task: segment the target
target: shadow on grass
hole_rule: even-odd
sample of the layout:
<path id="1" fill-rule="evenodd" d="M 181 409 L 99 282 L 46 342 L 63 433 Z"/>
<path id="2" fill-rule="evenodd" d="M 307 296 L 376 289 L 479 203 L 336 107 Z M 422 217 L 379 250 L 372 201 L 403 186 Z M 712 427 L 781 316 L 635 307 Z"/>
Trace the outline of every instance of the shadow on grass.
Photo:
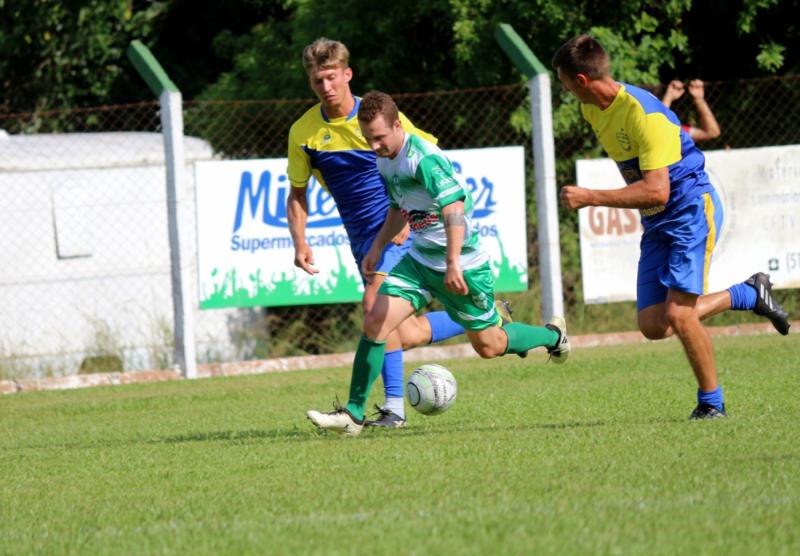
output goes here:
<path id="1" fill-rule="evenodd" d="M 149 443 L 160 444 L 158 443 L 176 444 L 190 442 L 214 442 L 219 441 L 237 443 L 244 443 L 261 440 L 300 441 L 312 440 L 320 438 L 320 433 L 316 430 L 301 430 L 298 426 L 291 429 L 254 429 L 235 431 L 212 431 L 183 434 L 153 440 Z"/>
<path id="2" fill-rule="evenodd" d="M 289 428 L 275 429 L 255 429 L 195 432 L 163 437 L 91 442 L 60 443 L 18 446 L 0 447 L 0 452 L 22 449 L 50 449 L 56 446 L 62 449 L 79 449 L 112 448 L 118 446 L 138 444 L 176 444 L 198 442 L 226 442 L 242 444 L 263 441 L 292 442 L 302 442 L 319 440 L 334 441 L 342 440 L 338 434 L 317 429 L 310 425 L 298 425 Z M 570 421 L 550 423 L 535 423 L 501 426 L 470 426 L 463 423 L 444 424 L 435 428 L 427 428 L 414 427 L 399 429 L 390 429 L 368 428 L 358 437 L 358 441 L 383 440 L 394 436 L 399 439 L 433 435 L 449 435 L 461 433 L 490 433 L 510 431 L 553 431 L 575 429 L 587 429 L 597 427 L 689 423 L 684 419 L 662 417 L 635 422 L 611 421 L 602 420 Z"/>

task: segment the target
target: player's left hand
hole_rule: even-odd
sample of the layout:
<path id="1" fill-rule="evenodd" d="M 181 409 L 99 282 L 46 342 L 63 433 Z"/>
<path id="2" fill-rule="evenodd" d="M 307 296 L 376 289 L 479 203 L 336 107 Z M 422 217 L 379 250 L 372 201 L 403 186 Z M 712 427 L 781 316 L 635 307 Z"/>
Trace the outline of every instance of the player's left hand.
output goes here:
<path id="1" fill-rule="evenodd" d="M 590 205 L 589 190 L 585 188 L 571 185 L 561 187 L 560 198 L 562 204 L 567 207 L 573 209 L 579 209 Z"/>
<path id="2" fill-rule="evenodd" d="M 444 283 L 447 289 L 454 293 L 461 295 L 466 295 L 469 293 L 469 289 L 464 279 L 462 269 L 458 263 L 448 263 Z"/>
<path id="3" fill-rule="evenodd" d="M 408 238 L 410 234 L 410 228 L 407 222 L 404 227 L 391 241 L 396 245 L 400 246 L 404 244 Z"/>

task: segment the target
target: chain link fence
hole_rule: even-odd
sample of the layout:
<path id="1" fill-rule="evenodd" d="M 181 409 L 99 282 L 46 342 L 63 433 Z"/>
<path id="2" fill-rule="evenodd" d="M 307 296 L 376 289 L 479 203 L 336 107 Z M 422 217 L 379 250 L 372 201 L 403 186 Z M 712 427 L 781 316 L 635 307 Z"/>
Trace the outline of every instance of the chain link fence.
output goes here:
<path id="1" fill-rule="evenodd" d="M 0 379 L 171 367 L 174 363 L 172 331 L 173 327 L 163 145 L 157 102 L 132 105 L 0 116 L 0 187 L 4 193 L 1 211 L 0 291 L 6 302 L 0 340 Z M 509 296 L 519 316 L 538 321 L 539 301 L 535 207 L 527 86 L 520 84 L 464 90 L 395 95 L 399 108 L 419 127 L 436 134 L 445 149 L 524 145 L 526 152 L 530 291 Z M 293 307 L 194 311 L 199 362 L 210 362 L 353 350 L 360 333 L 361 311 L 358 303 Z M 285 158 L 289 126 L 316 101 L 315 100 L 191 101 L 184 104 L 187 166 L 205 159 Z M 703 149 L 736 148 L 800 143 L 800 76 L 742 81 L 706 83 L 706 97 L 722 128 L 721 137 L 702 145 Z M 573 332 L 636 328 L 633 304 L 586 306 L 582 301 L 576 212 L 561 210 L 560 221 L 565 303 Z M 602 154 L 588 127 L 580 121 L 576 104 L 553 86 L 558 184 L 574 182 L 574 160 Z M 695 123 L 690 99 L 686 95 L 671 106 L 684 123 Z M 195 229 L 187 230 L 193 250 L 185 254 L 196 267 Z M 796 309 L 797 291 L 779 293 Z M 193 197 L 182 207 L 194 222 Z"/>

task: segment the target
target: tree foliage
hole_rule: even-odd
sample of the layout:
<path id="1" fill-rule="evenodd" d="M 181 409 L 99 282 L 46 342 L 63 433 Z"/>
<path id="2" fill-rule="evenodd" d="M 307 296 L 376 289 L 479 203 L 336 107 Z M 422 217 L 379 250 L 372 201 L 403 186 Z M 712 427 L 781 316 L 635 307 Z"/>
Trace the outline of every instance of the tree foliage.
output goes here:
<path id="1" fill-rule="evenodd" d="M 299 59 L 302 47 L 321 35 L 344 41 L 351 49 L 357 92 L 376 87 L 391 92 L 414 92 L 509 83 L 521 78 L 495 43 L 493 33 L 498 23 L 510 22 L 547 66 L 552 52 L 571 35 L 588 31 L 598 35 L 611 52 L 616 77 L 641 84 L 695 76 L 720 80 L 796 71 L 800 60 L 799 0 L 624 0 L 611 4 L 594 0 L 406 0 L 397 3 L 356 0 L 33 0 L 19 1 L 0 0 L 0 67 L 3 111 L 28 111 L 135 101 L 151 97 L 124 55 L 130 40 L 138 38 L 150 47 L 187 98 L 289 98 L 309 95 Z"/>
<path id="2" fill-rule="evenodd" d="M 167 2 L 145 2 L 101 0 L 34 0 L 9 2 L 0 0 L 0 74 L 2 78 L 2 110 L 6 112 L 25 111 L 41 111 L 56 107 L 81 106 L 106 102 L 114 96 L 114 87 L 122 75 L 130 70 L 124 51 L 133 38 L 149 39 L 153 36 L 155 23 L 168 7 Z"/>

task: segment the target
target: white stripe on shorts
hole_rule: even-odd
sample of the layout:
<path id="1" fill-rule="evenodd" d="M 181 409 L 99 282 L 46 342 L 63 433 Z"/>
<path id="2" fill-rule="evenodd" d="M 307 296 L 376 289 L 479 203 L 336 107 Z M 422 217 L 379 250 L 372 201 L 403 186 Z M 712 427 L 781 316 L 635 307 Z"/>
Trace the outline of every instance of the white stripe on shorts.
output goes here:
<path id="1" fill-rule="evenodd" d="M 411 290 L 415 291 L 422 295 L 428 303 L 432 300 L 432 296 L 430 292 L 424 289 L 418 288 L 392 275 L 388 275 L 385 282 L 393 286 L 399 287 L 404 289 Z"/>
<path id="2" fill-rule="evenodd" d="M 457 310 L 459 317 L 465 320 L 472 321 L 483 320 L 487 320 L 491 317 L 496 315 L 496 311 L 494 306 L 491 310 L 483 314 L 476 316 L 472 316 Z"/>

